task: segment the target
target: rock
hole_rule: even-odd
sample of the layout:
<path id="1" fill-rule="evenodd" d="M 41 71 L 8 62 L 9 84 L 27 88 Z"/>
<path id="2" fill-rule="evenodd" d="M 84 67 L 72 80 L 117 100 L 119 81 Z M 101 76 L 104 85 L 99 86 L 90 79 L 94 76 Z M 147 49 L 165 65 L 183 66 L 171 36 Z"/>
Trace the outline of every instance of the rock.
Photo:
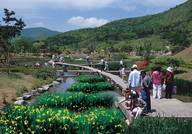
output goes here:
<path id="1" fill-rule="evenodd" d="M 15 99 L 18 100 L 16 101 L 23 100 L 23 97 L 19 97 Z"/>
<path id="2" fill-rule="evenodd" d="M 39 88 L 37 89 L 38 93 L 41 93 L 45 91 L 44 88 Z"/>
<path id="3" fill-rule="evenodd" d="M 32 98 L 32 96 L 30 95 L 24 95 L 23 98 L 23 100 L 28 100 Z"/>
<path id="4" fill-rule="evenodd" d="M 25 95 L 31 95 L 28 93 L 23 93 L 22 95 L 24 96 Z"/>
<path id="5" fill-rule="evenodd" d="M 43 86 L 44 91 L 47 91 L 49 89 L 49 85 L 44 85 L 46 86 Z"/>
<path id="6" fill-rule="evenodd" d="M 39 96 L 41 94 L 37 92 L 32 95 L 34 96 Z"/>
<path id="7" fill-rule="evenodd" d="M 53 81 L 54 82 L 52 84 L 56 85 L 61 84 L 57 81 Z"/>
<path id="8" fill-rule="evenodd" d="M 49 84 L 49 87 L 53 87 L 53 84 Z"/>
<path id="9" fill-rule="evenodd" d="M 19 105 L 26 103 L 25 100 L 17 100 L 19 101 L 15 101 L 14 104 Z"/>
<path id="10" fill-rule="evenodd" d="M 3 105 L 0 109 L 0 115 L 1 113 L 5 108 Z"/>
<path id="11" fill-rule="evenodd" d="M 39 94 L 37 90 L 33 90 L 32 93 L 33 96 L 39 96 L 40 94 L 40 92 Z"/>
<path id="12" fill-rule="evenodd" d="M 63 79 L 59 78 L 57 79 L 56 80 L 56 81 L 61 82 L 63 81 L 61 80 Z"/>

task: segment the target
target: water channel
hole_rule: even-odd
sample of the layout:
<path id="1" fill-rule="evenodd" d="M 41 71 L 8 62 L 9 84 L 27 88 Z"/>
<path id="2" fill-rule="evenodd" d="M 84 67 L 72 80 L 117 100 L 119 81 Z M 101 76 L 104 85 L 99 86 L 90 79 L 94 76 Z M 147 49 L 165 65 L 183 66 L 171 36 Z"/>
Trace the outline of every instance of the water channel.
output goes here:
<path id="1" fill-rule="evenodd" d="M 60 73 L 57 73 L 58 78 L 62 79 L 61 80 L 61 81 L 60 85 L 52 87 L 53 88 L 50 88 L 48 92 L 59 92 L 57 93 L 66 92 L 68 88 L 70 88 L 71 85 L 77 82 L 78 81 L 74 81 L 76 80 L 74 79 L 78 77 L 76 73 L 71 73 L 65 72 L 64 75 L 60 75 Z M 121 96 L 122 96 L 122 91 L 119 89 L 115 89 L 115 91 L 108 91 L 109 95 L 113 95 L 114 97 Z M 34 103 L 36 99 L 39 96 L 34 96 L 33 95 L 32 100 L 28 100 L 27 102 L 28 104 L 33 103 Z M 91 76 L 93 75 L 87 74 L 83 74 L 80 76 Z M 41 93 L 42 96 L 44 93 Z M 46 93 L 47 93 L 46 91 L 45 94 Z"/>

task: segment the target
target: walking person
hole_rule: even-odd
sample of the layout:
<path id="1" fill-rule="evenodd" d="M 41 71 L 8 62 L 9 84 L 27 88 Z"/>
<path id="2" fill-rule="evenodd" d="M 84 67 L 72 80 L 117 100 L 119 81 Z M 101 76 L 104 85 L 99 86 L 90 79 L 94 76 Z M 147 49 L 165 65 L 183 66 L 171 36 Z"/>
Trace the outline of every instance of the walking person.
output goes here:
<path id="1" fill-rule="evenodd" d="M 123 67 L 123 59 L 121 59 L 120 62 L 120 69 L 124 68 Z"/>
<path id="2" fill-rule="evenodd" d="M 56 70 L 56 62 L 55 60 L 52 64 L 52 68 L 53 74 L 53 76 Z"/>
<path id="3" fill-rule="evenodd" d="M 127 66 L 126 65 L 122 68 L 121 73 L 122 71 L 122 79 L 125 84 L 126 82 L 124 78 L 128 75 L 126 75 L 126 70 Z"/>
<path id="4" fill-rule="evenodd" d="M 156 92 L 157 94 L 158 99 L 161 99 L 161 80 L 162 78 L 161 67 L 157 66 L 155 70 L 152 74 L 153 82 L 153 97 L 155 100 L 156 96 Z"/>
<path id="5" fill-rule="evenodd" d="M 105 66 L 104 70 L 107 71 L 105 70 L 109 71 L 108 63 L 107 59 L 105 62 Z"/>
<path id="6" fill-rule="evenodd" d="M 88 54 L 86 58 L 87 64 L 89 64 L 89 56 Z"/>
<path id="7" fill-rule="evenodd" d="M 100 70 L 102 71 L 104 68 L 104 61 L 105 63 L 104 58 L 102 58 L 100 62 Z"/>
<path id="8" fill-rule="evenodd" d="M 140 98 L 141 98 L 141 95 L 139 93 L 139 88 L 141 85 L 142 78 L 141 77 L 140 73 L 137 69 L 137 65 L 135 63 L 133 66 L 133 71 L 129 74 L 128 83 L 128 87 L 132 90 L 136 91 Z"/>
<path id="9" fill-rule="evenodd" d="M 151 104 L 150 95 L 152 87 L 152 81 L 151 77 L 147 76 L 145 71 L 141 71 L 141 75 L 143 79 L 142 82 L 142 94 L 141 92 L 142 96 L 142 99 L 145 101 L 146 105 L 144 108 L 144 112 L 146 113 L 151 112 Z"/>
<path id="10" fill-rule="evenodd" d="M 174 77 L 174 75 L 173 71 L 171 67 L 168 67 L 167 70 L 167 72 L 165 76 L 164 83 L 166 85 L 166 89 L 165 98 L 168 99 L 168 98 L 171 99 L 172 95 L 172 90 L 173 86 L 172 85 Z"/>

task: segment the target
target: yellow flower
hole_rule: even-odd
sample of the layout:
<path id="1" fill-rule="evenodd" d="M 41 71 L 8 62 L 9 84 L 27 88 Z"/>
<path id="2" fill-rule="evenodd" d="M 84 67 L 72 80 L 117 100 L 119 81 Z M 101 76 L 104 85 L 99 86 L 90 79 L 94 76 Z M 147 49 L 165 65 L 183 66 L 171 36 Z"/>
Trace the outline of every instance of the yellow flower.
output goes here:
<path id="1" fill-rule="evenodd" d="M 35 131 L 32 131 L 32 134 L 35 134 Z"/>

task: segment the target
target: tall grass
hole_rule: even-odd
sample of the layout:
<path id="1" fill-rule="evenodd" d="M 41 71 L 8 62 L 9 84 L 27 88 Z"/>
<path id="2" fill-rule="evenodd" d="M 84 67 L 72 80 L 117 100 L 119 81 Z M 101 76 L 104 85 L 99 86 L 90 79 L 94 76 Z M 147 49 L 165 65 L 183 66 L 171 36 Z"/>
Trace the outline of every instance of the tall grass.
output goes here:
<path id="1" fill-rule="evenodd" d="M 37 98 L 37 104 L 40 106 L 44 105 L 50 107 L 62 107 L 70 109 L 68 110 L 77 111 L 84 111 L 91 108 L 96 107 L 109 107 L 109 108 L 113 106 L 114 101 L 115 97 L 106 93 L 88 94 L 87 94 L 80 92 L 67 92 L 65 93 L 54 93 L 44 94 L 44 95 Z"/>
<path id="2" fill-rule="evenodd" d="M 106 80 L 102 77 L 96 76 L 79 76 L 81 77 L 77 77 L 76 80 L 78 82 L 86 82 L 91 84 L 99 82 L 103 82 Z"/>
<path id="3" fill-rule="evenodd" d="M 113 84 L 106 83 L 102 82 L 94 84 L 82 83 L 76 83 L 72 85 L 71 86 L 69 89 L 66 90 L 70 91 L 78 91 L 86 93 L 95 93 L 103 91 L 114 91 L 115 89 Z"/>
<path id="4" fill-rule="evenodd" d="M 175 78 L 173 82 L 173 86 L 177 86 L 177 94 L 180 95 L 186 95 L 191 96 L 192 94 L 192 81 L 182 79 L 176 78 Z"/>
<path id="5" fill-rule="evenodd" d="M 191 134 L 192 130 L 192 121 L 190 120 L 185 120 L 182 122 L 180 122 L 177 118 L 173 117 L 169 119 L 159 117 L 158 115 L 156 118 L 152 117 L 142 118 L 138 118 L 136 122 L 132 122 L 129 126 L 125 127 L 125 133 L 128 134 L 133 134 L 131 133 L 138 134 L 144 133 L 147 134 L 157 134 L 155 133 L 162 134 Z"/>

